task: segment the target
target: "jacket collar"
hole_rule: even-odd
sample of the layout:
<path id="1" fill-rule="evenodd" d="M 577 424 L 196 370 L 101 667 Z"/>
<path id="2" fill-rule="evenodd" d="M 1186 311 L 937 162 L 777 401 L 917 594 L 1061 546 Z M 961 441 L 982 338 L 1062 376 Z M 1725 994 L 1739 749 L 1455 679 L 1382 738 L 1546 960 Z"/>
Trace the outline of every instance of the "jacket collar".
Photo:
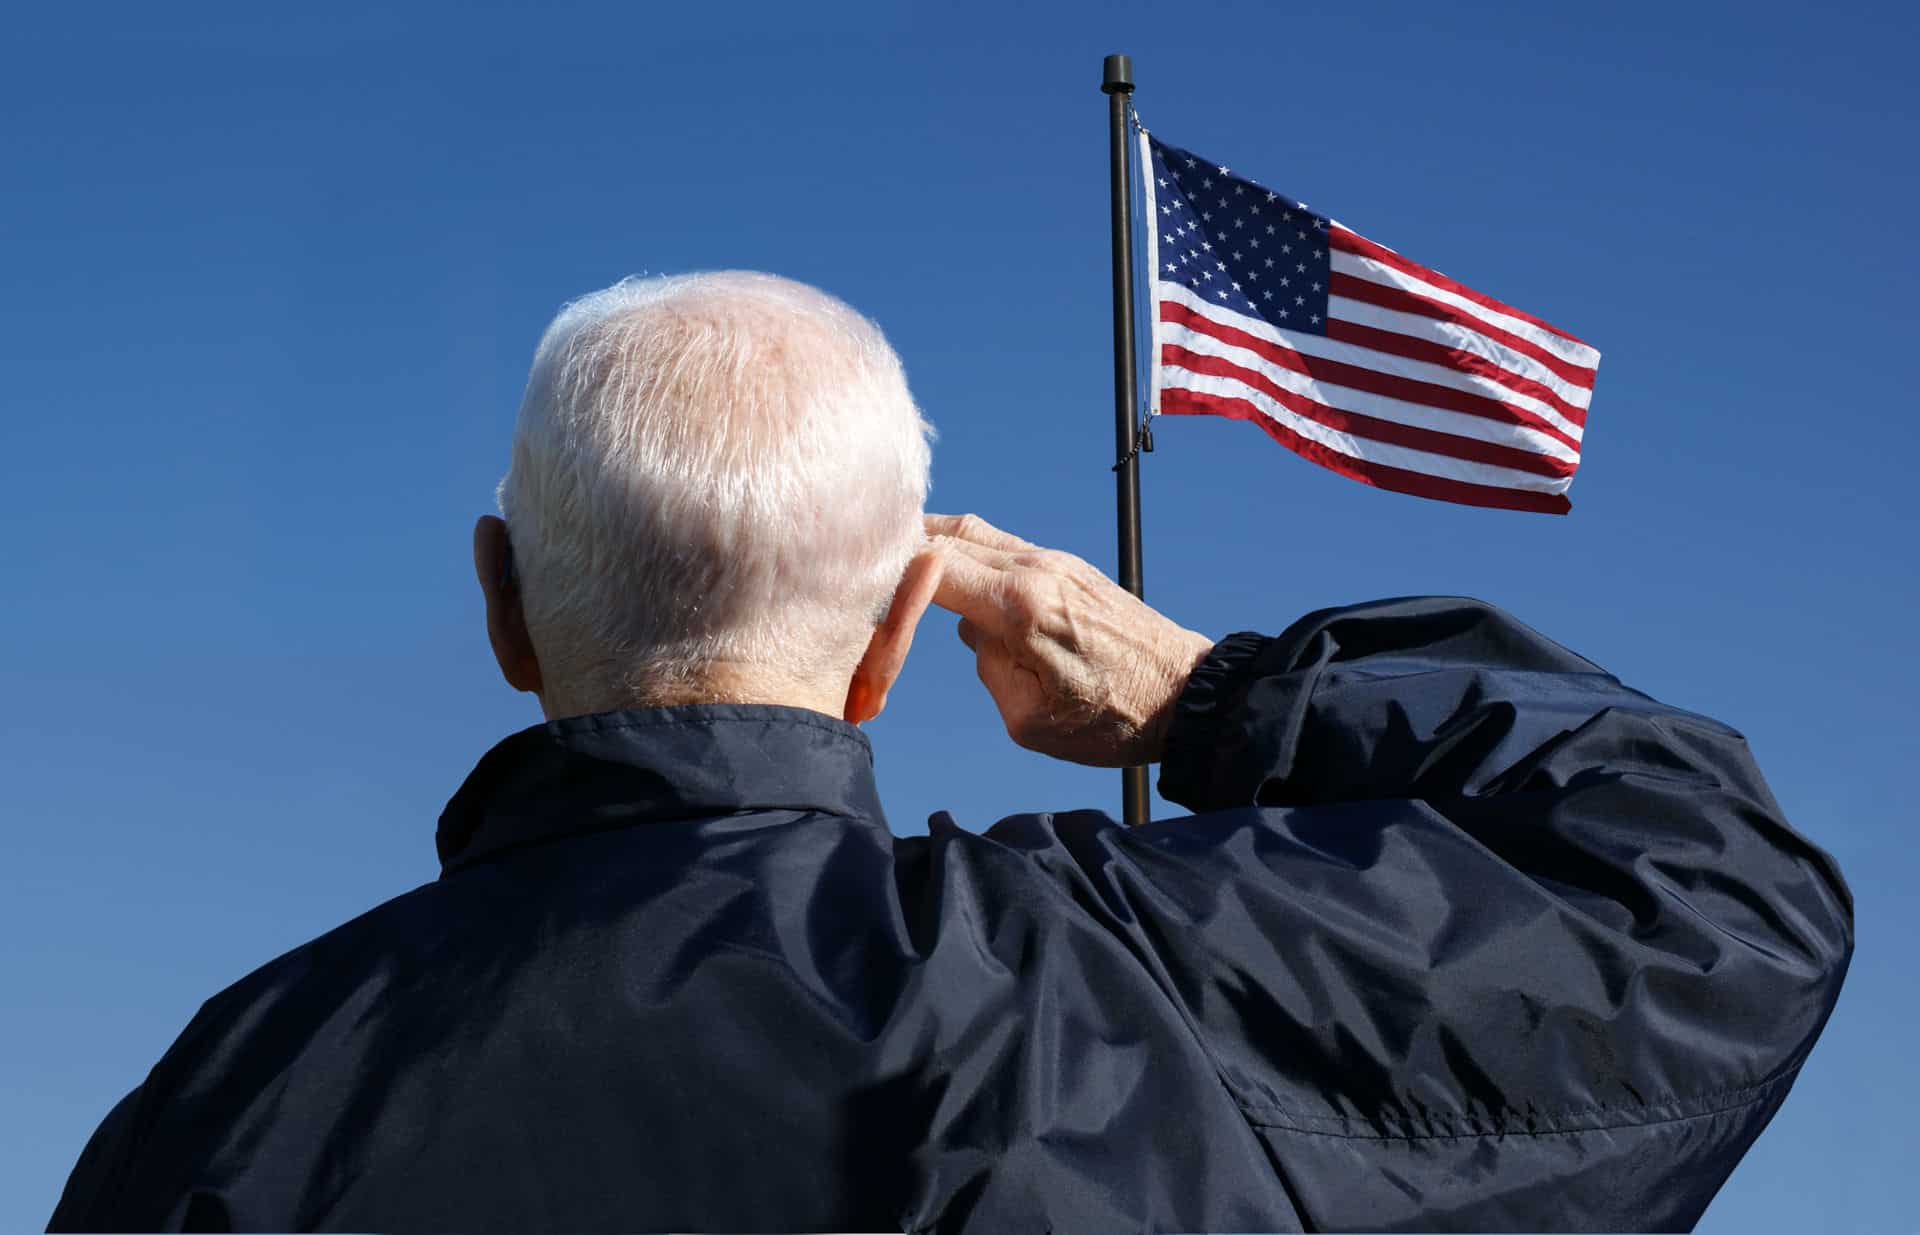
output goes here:
<path id="1" fill-rule="evenodd" d="M 568 717 L 526 729 L 501 741 L 483 757 L 440 815 L 436 843 L 444 874 L 522 846 L 582 833 L 653 822 L 719 816 L 759 810 L 813 811 L 882 821 L 868 740 L 857 727 L 814 711 L 771 705 L 703 704 Z"/>

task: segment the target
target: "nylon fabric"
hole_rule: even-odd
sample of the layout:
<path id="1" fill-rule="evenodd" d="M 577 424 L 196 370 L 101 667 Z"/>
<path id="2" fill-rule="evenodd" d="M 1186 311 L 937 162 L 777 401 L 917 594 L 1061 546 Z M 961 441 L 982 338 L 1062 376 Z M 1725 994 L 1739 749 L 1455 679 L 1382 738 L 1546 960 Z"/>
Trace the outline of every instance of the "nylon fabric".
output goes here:
<path id="1" fill-rule="evenodd" d="M 516 733 L 489 752 L 448 804 L 437 833 L 443 876 L 280 958 L 210 1000 L 142 1084 L 110 1113 L 77 1165 L 49 1229 L 916 1230 L 1686 1229 L 1781 1104 L 1834 1003 L 1852 946 L 1851 899 L 1830 859 L 1786 824 L 1737 732 L 1625 688 L 1600 669 L 1480 602 L 1427 597 L 1318 612 L 1278 636 L 1229 635 L 1192 676 L 1170 736 L 1161 792 L 1200 813 L 1127 829 L 1098 812 L 1011 816 L 976 834 L 937 814 L 924 837 L 893 837 L 881 812 L 867 739 L 849 724 L 790 708 L 716 704 L 571 718 Z"/>

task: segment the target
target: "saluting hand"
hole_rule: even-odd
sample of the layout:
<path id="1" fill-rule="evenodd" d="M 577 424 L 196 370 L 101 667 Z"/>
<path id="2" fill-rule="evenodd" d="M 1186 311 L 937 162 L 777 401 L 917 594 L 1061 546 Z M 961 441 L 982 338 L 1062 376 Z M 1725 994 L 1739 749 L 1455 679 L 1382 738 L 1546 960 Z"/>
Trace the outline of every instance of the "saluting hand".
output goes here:
<path id="1" fill-rule="evenodd" d="M 1158 761 L 1175 704 L 1194 667 L 1211 648 L 1211 641 L 1170 621 L 1077 556 L 1033 545 L 974 516 L 929 515 L 924 524 L 941 569 L 932 602 L 959 615 L 958 635 L 976 655 L 978 674 L 997 704 L 1009 736 L 1022 747 L 1065 760 L 1094 766 L 1119 767 Z"/>

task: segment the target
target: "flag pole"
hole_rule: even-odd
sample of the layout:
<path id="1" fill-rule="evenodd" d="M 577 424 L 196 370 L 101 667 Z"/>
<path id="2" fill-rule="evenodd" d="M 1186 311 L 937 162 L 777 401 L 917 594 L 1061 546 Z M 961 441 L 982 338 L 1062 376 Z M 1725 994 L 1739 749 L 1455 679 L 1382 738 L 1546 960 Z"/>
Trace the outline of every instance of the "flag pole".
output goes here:
<path id="1" fill-rule="evenodd" d="M 1138 445 L 1136 441 L 1137 398 L 1136 393 L 1131 213 L 1128 168 L 1128 105 L 1133 86 L 1129 56 L 1115 53 L 1104 58 L 1102 90 L 1109 98 L 1114 339 L 1116 486 L 1120 584 L 1137 597 L 1143 595 Z M 1149 783 L 1146 765 L 1122 768 L 1123 821 L 1131 827 L 1148 821 Z"/>

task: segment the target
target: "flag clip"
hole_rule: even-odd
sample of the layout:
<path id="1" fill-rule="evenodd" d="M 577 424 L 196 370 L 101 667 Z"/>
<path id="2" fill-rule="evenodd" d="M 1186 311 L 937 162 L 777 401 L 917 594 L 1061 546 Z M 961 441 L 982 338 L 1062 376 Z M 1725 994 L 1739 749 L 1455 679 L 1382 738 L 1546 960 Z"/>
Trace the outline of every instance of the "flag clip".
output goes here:
<path id="1" fill-rule="evenodd" d="M 1113 465 L 1111 470 L 1117 473 L 1140 454 L 1152 452 L 1154 448 L 1151 427 L 1151 415 L 1140 422 L 1136 435 L 1136 439 L 1131 449 Z"/>

